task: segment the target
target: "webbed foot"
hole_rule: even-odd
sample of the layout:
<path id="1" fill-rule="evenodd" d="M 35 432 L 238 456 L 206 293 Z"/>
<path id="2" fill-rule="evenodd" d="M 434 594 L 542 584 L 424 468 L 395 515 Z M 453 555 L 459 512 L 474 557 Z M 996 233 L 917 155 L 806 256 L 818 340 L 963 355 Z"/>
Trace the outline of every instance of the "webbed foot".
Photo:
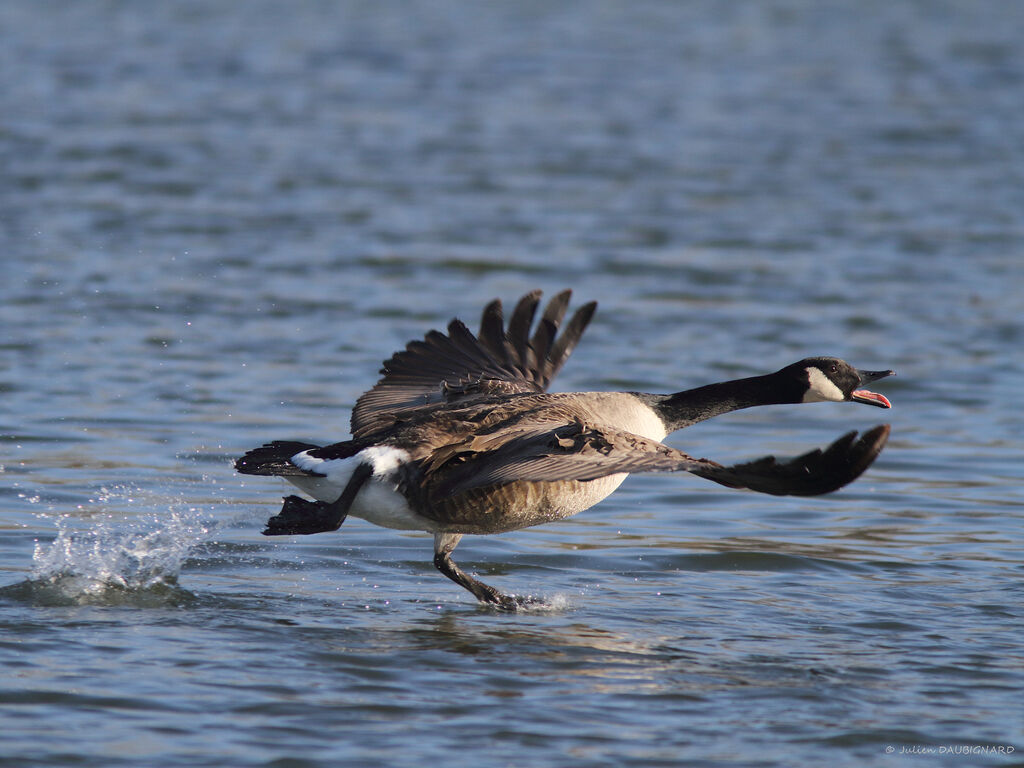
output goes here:
<path id="1" fill-rule="evenodd" d="M 339 519 L 335 504 L 310 501 L 294 495 L 286 496 L 280 513 L 269 519 L 263 534 L 268 536 L 279 535 L 312 534 L 337 530 L 346 517 L 343 513 Z"/>
<path id="2" fill-rule="evenodd" d="M 494 600 L 488 599 L 481 601 L 500 610 L 508 612 L 515 612 L 532 608 L 542 607 L 548 604 L 542 599 L 527 595 L 528 596 L 511 595 L 498 592 L 495 590 L 493 594 L 488 596 L 495 598 Z"/>

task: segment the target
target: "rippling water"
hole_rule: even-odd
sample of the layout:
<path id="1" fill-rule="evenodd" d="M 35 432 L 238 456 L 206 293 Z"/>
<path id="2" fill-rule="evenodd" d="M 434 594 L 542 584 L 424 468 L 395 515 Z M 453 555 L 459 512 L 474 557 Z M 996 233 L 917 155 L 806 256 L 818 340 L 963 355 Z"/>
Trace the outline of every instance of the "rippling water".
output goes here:
<path id="1" fill-rule="evenodd" d="M 1024 339 L 1024 54 L 1019 4 L 897 3 L 317 3 L 6 3 L 0 6 L 0 325 L 0 766 L 319 766 L 446 765 L 498 766 L 1021 764 L 1024 745 L 1022 346 Z M 566 287 L 601 307 L 558 387 L 672 390 L 775 369 L 809 354 L 838 354 L 863 367 L 898 369 L 882 386 L 895 409 L 792 405 L 731 414 L 671 437 L 674 446 L 723 461 L 797 452 L 886 418 L 894 425 L 891 444 L 863 479 L 831 498 L 781 499 L 725 490 L 691 477 L 632 477 L 610 500 L 569 522 L 462 543 L 461 562 L 501 588 L 547 597 L 545 611 L 497 615 L 433 571 L 429 538 L 347 521 L 340 534 L 268 541 L 258 531 L 287 488 L 276 480 L 235 476 L 231 459 L 268 438 L 343 440 L 351 405 L 392 351 L 456 314 L 473 321 L 486 300 Z"/>

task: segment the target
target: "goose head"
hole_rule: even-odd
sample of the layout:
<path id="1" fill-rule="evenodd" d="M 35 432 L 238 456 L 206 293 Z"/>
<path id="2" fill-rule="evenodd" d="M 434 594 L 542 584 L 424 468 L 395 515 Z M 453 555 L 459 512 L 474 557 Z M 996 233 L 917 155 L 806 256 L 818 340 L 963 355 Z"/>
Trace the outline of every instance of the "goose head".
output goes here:
<path id="1" fill-rule="evenodd" d="M 842 359 L 831 357 L 815 357 L 805 359 L 784 368 L 779 373 L 796 379 L 803 393 L 799 402 L 857 402 L 884 408 L 891 408 L 891 403 L 885 396 L 865 389 L 865 385 L 894 374 L 893 370 L 871 371 L 857 369 Z"/>

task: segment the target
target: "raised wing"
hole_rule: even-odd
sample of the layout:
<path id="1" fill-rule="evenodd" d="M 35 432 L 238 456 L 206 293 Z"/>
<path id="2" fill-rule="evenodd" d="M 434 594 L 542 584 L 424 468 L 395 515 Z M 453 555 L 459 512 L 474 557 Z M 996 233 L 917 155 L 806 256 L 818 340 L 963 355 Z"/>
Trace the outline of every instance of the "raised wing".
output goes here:
<path id="1" fill-rule="evenodd" d="M 832 492 L 855 479 L 872 463 L 886 442 L 889 432 L 888 424 L 874 427 L 857 440 L 855 431 L 844 435 L 823 451 L 819 449 L 785 461 L 769 457 L 728 467 L 706 459 L 697 459 L 659 442 L 630 433 L 576 422 L 551 429 L 538 425 L 535 429 L 521 433 L 494 450 L 486 444 L 486 437 L 477 438 L 456 456 L 444 456 L 446 461 L 454 458 L 442 474 L 445 478 L 433 491 L 443 498 L 476 488 L 519 481 L 533 482 L 586 481 L 618 473 L 687 471 L 726 486 L 776 495 L 812 496 Z"/>
<path id="2" fill-rule="evenodd" d="M 576 345 L 594 313 L 596 301 L 579 308 L 559 334 L 559 329 L 569 303 L 571 291 L 560 292 L 549 302 L 532 336 L 530 332 L 541 292 L 533 291 L 519 300 L 505 331 L 501 301 L 494 300 L 483 311 L 479 335 L 475 337 L 460 320 L 452 320 L 445 335 L 436 330 L 428 333 L 422 341 L 413 341 L 383 364 L 382 377 L 375 386 L 358 399 L 352 414 L 351 429 L 354 438 L 368 437 L 392 425 L 399 416 L 440 404 L 475 395 L 534 393 L 545 391 Z"/>

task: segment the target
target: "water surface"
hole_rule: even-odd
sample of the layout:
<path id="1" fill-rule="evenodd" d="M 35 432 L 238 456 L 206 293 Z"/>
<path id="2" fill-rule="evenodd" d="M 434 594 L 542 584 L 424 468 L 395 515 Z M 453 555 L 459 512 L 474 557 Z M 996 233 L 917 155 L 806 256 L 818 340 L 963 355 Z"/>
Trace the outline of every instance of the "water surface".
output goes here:
<path id="1" fill-rule="evenodd" d="M 320 3 L 40 3 L 0 6 L 0 248 L 5 272 L 0 288 L 0 766 L 364 766 L 426 764 L 497 766 L 1020 765 L 1024 655 L 1022 381 L 1024 373 L 1024 129 L 1020 120 L 1024 19 L 1017 4 L 759 3 L 422 4 Z M 351 406 L 391 352 L 456 314 L 472 322 L 493 296 L 512 301 L 535 286 L 601 302 L 594 322 L 557 388 L 668 391 L 775 369 L 810 354 L 837 354 L 864 368 L 896 368 L 899 377 L 881 383 L 893 411 L 830 404 L 774 407 L 728 415 L 671 437 L 673 446 L 722 461 L 796 453 L 887 419 L 894 427 L 889 448 L 861 480 L 827 499 L 782 499 L 726 490 L 692 477 L 633 477 L 609 500 L 573 520 L 508 535 L 464 540 L 459 562 L 501 588 L 545 597 L 547 610 L 504 616 L 482 607 L 432 569 L 430 539 L 349 520 L 338 534 L 269 541 L 258 533 L 287 490 L 280 481 L 234 475 L 232 458 L 268 439 L 344 440 Z"/>

